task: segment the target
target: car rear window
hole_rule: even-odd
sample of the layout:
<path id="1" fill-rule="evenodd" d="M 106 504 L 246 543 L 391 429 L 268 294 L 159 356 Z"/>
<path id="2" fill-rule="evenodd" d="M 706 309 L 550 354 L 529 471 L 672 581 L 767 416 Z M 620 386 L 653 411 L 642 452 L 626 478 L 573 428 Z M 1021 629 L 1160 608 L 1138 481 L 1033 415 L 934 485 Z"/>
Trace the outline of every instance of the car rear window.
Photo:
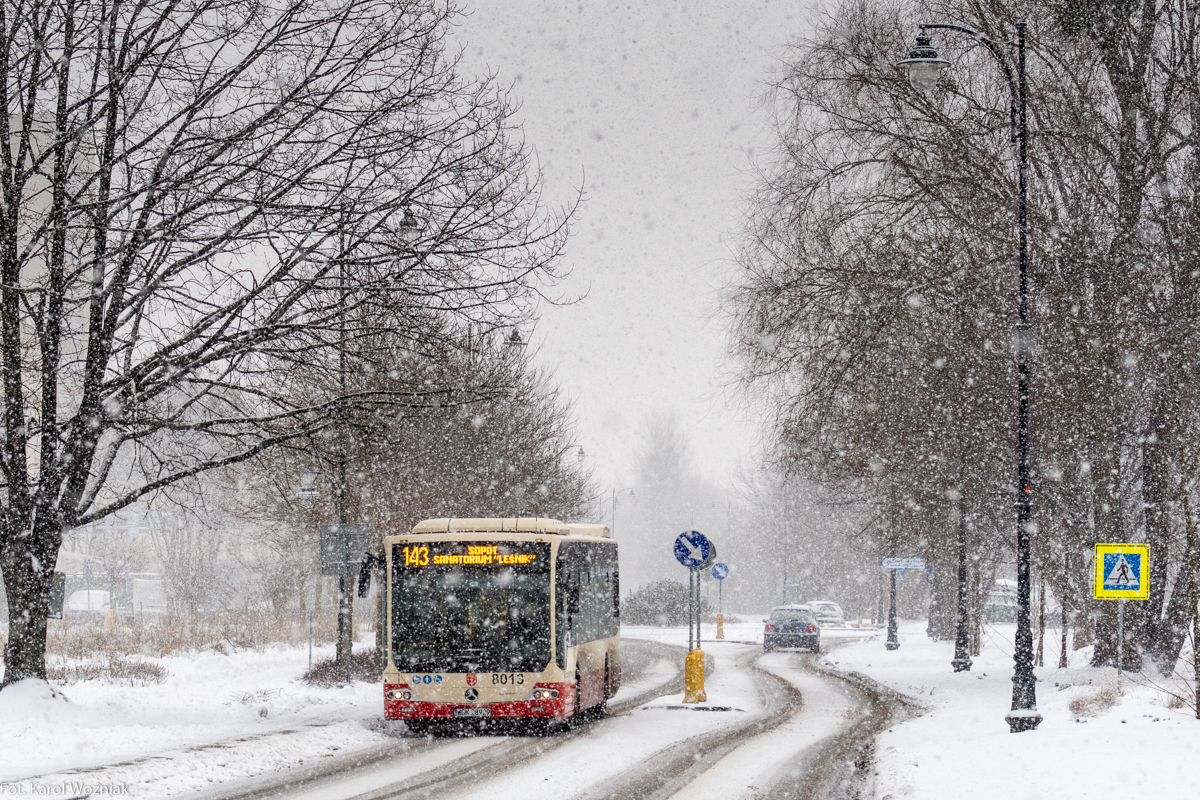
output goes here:
<path id="1" fill-rule="evenodd" d="M 771 611 L 770 619 L 774 621 L 808 621 L 812 620 L 812 616 L 809 611 L 797 609 L 779 609 Z"/>

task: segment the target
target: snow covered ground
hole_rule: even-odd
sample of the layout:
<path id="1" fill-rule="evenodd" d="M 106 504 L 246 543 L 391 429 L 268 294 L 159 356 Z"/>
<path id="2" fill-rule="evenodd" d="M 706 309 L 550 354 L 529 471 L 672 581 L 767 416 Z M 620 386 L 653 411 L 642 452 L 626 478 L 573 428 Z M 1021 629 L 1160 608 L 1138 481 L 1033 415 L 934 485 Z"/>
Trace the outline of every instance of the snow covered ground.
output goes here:
<path id="1" fill-rule="evenodd" d="M 361 683 L 345 688 L 311 688 L 297 680 L 307 666 L 307 649 L 279 647 L 262 652 L 242 651 L 227 655 L 214 652 L 154 659 L 170 676 L 163 685 L 122 686 L 88 681 L 52 689 L 30 681 L 0 693 L 0 789 L 11 794 L 32 794 L 47 787 L 122 792 L 141 797 L 177 797 L 247 786 L 280 771 L 311 764 L 354 763 L 378 753 L 405 753 L 405 760 L 364 778 L 363 791 L 406 778 L 396 770 L 425 771 L 495 744 L 499 737 L 437 742 L 435 748 L 423 748 L 425 741 L 398 737 L 399 726 L 380 721 L 379 686 Z M 702 713 L 680 708 L 682 696 L 666 696 L 647 702 L 630 716 L 597 722 L 580 741 L 567 743 L 526 768 L 512 770 L 473 790 L 477 797 L 524 797 L 530 781 L 553 779 L 555 796 L 576 794 L 692 737 L 717 736 L 764 710 L 762 693 L 745 667 L 759 654 L 761 624 L 730 627 L 728 643 L 704 643 L 718 667 L 709 682 L 709 706 L 732 710 Z M 760 770 L 787 757 L 789 746 L 784 737 L 746 763 L 744 753 L 724 760 L 713 787 L 736 785 L 744 768 Z M 664 682 L 683 665 L 657 663 L 623 686 L 617 700 Z M 676 645 L 687 644 L 684 629 L 626 628 L 623 635 Z M 596 748 L 596 739 L 619 738 L 620 748 Z M 781 659 L 771 669 L 800 682 Z M 316 658 L 331 656 L 331 647 L 317 651 Z"/>
<path id="2" fill-rule="evenodd" d="M 1036 668 L 1038 709 L 1045 719 L 1036 730 L 1012 735 L 1003 717 L 1011 705 L 1014 625 L 989 627 L 982 651 L 969 672 L 954 674 L 949 662 L 953 656 L 953 642 L 933 642 L 924 635 L 925 622 L 905 622 L 900 628 L 900 649 L 888 652 L 882 639 L 849 644 L 828 654 L 825 660 L 836 669 L 857 671 L 922 701 L 929 709 L 926 714 L 894 726 L 877 739 L 876 796 L 880 800 L 939 800 L 962 797 L 978 800 L 1056 800 L 1136 794 L 1156 800 L 1197 797 L 1197 766 L 1200 762 L 1200 724 L 1188 709 L 1168 709 L 1161 694 L 1140 678 L 1125 676 L 1122 695 L 1115 694 L 1116 670 L 1089 668 L 1090 648 L 1073 653 L 1068 669 Z M 1093 715 L 1077 717 L 1070 707 L 1071 699 L 1087 700 L 1103 689 L 1111 693 L 1117 702 L 1106 710 L 1092 702 Z M 1047 640 L 1047 663 L 1057 663 L 1057 649 Z"/>
<path id="3" fill-rule="evenodd" d="M 48 785 L 144 786 L 146 798 L 188 791 L 291 763 L 379 742 L 380 733 L 362 725 L 362 719 L 378 715 L 381 700 L 378 686 L 361 683 L 347 687 L 325 689 L 307 686 L 298 680 L 308 666 L 308 649 L 279 647 L 262 652 L 243 651 L 228 655 L 212 652 L 152 659 L 171 675 L 163 684 L 133 687 L 86 681 L 50 691 L 44 683 L 24 682 L 0 691 L 0 787 L 14 793 Z M 331 645 L 314 653 L 319 658 L 332 656 Z"/>
<path id="4" fill-rule="evenodd" d="M 162 685 L 124 686 L 90 681 L 52 688 L 32 680 L 3 690 L 0 700 L 0 796 L 45 793 L 60 796 L 109 791 L 147 798 L 188 796 L 222 786 L 254 787 L 256 779 L 307 765 L 342 763 L 351 766 L 379 754 L 407 754 L 411 749 L 417 757 L 366 779 L 380 785 L 405 779 L 406 773 L 427 770 L 497 743 L 499 736 L 436 743 L 436 748 L 423 748 L 427 741 L 402 737 L 402 724 L 384 722 L 379 684 L 357 683 L 349 687 L 313 688 L 298 680 L 308 666 L 308 648 L 278 647 L 261 652 L 246 650 L 227 655 L 211 652 L 149 660 L 167 669 L 169 677 Z M 644 691 L 671 678 L 682 664 L 653 663 L 639 676 L 632 674 L 614 700 Z M 331 657 L 333 649 L 331 645 L 315 650 L 315 659 Z"/>
<path id="5" fill-rule="evenodd" d="M 162 685 L 134 687 L 84 682 L 50 692 L 44 685 L 22 684 L 0 693 L 0 795 L 32 794 L 47 787 L 83 787 L 154 798 L 205 795 L 259 782 L 278 771 L 360 761 L 377 754 L 394 755 L 373 774 L 360 776 L 359 790 L 368 791 L 505 744 L 504 736 L 441 741 L 399 737 L 397 727 L 381 722 L 378 685 L 361 683 L 347 688 L 310 688 L 297 680 L 307 665 L 307 649 L 282 647 L 261 652 L 207 653 L 156 659 L 171 675 Z M 989 628 L 983 651 L 968 674 L 951 671 L 952 642 L 930 642 L 920 621 L 902 624 L 899 651 L 887 652 L 878 631 L 848 628 L 823 630 L 823 663 L 834 670 L 860 673 L 920 701 L 926 713 L 892 725 L 876 742 L 875 795 L 879 800 L 958 798 L 1021 800 L 1084 797 L 1127 786 L 1156 800 L 1195 796 L 1194 777 L 1200 746 L 1200 725 L 1187 710 L 1169 709 L 1157 691 L 1128 678 L 1119 694 L 1114 671 L 1087 668 L 1088 650 L 1076 652 L 1069 669 L 1039 668 L 1038 701 L 1045 720 L 1036 731 L 1012 735 L 1004 721 L 1011 694 L 1011 627 Z M 605 719 L 562 741 L 547 740 L 545 752 L 467 786 L 457 796 L 472 798 L 590 797 L 598 789 L 635 779 L 649 761 L 677 759 L 685 742 L 708 741 L 710 755 L 680 798 L 753 798 L 803 750 L 826 740 L 853 709 L 852 692 L 841 696 L 788 652 L 761 655 L 761 622 L 753 621 L 727 625 L 723 643 L 705 626 L 703 648 L 717 665 L 708 682 L 708 706 L 731 710 L 702 712 L 682 708 L 679 695 L 646 702 L 627 715 Z M 658 685 L 674 672 L 675 664 L 655 663 L 621 691 L 624 696 Z M 686 646 L 686 629 L 627 628 L 623 636 Z M 803 695 L 803 715 L 785 698 L 772 702 L 764 680 Z M 1080 717 L 1069 707 L 1103 692 L 1116 702 L 1109 707 L 1093 701 Z M 746 729 L 745 720 L 778 714 L 782 724 Z M 317 784 L 294 796 L 330 797 Z"/>

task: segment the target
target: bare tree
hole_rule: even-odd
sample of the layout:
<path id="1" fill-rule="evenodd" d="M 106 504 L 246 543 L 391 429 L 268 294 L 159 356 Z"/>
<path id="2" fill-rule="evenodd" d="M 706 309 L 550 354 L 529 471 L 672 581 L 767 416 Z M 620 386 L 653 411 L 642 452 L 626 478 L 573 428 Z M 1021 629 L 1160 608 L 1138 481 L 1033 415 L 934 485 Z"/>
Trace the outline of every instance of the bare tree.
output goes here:
<path id="1" fill-rule="evenodd" d="M 45 609 L 55 558 L 64 530 L 90 522 L 204 472 L 327 428 L 343 410 L 365 403 L 429 404 L 431 395 L 379 385 L 310 402 L 290 392 L 295 368 L 338 363 L 329 353 L 360 334 L 346 325 L 356 304 L 385 301 L 396 309 L 434 308 L 463 319 L 516 313 L 554 277 L 568 216 L 544 211 L 528 149 L 513 128 L 507 95 L 489 82 L 464 79 L 445 41 L 456 10 L 438 0 L 265 0 L 148 0 L 138 3 L 6 0 L 0 7 L 0 67 L 7 105 L 0 121 L 0 391 L 4 400 L 0 556 L 11 619 L 5 682 L 44 677 Z M 415 243 L 401 239 L 413 227 L 410 212 L 420 224 Z"/>
<path id="2" fill-rule="evenodd" d="M 381 360 L 392 365 L 391 375 L 367 368 L 351 370 L 350 389 L 367 392 L 371 383 L 398 384 L 415 393 L 428 386 L 458 387 L 456 398 L 430 408 L 364 407 L 344 419 L 344 430 L 333 436 L 294 441 L 247 464 L 249 513 L 288 523 L 288 531 L 314 531 L 317 525 L 334 519 L 340 462 L 345 459 L 347 518 L 371 523 L 376 548 L 383 536 L 407 530 L 422 518 L 450 516 L 535 516 L 577 519 L 590 511 L 595 497 L 589 470 L 574 458 L 575 433 L 570 408 L 556 387 L 522 354 L 513 351 L 494 336 L 473 331 L 452 347 L 448 333 L 440 350 L 396 351 L 408 341 L 393 331 L 380 333 L 373 342 L 362 340 L 350 360 L 357 366 Z M 308 482 L 318 498 L 309 506 L 297 505 L 296 496 Z M 320 394 L 331 390 L 316 384 L 307 388 Z M 311 536 L 298 545 L 312 549 Z"/>
<path id="3" fill-rule="evenodd" d="M 146 561 L 145 543 L 139 535 L 136 527 L 127 520 L 119 526 L 115 516 L 110 516 L 102 526 L 89 526 L 86 530 L 86 552 L 95 560 L 103 577 L 104 585 L 114 600 L 120 595 L 119 587 L 125 587 L 127 574 L 144 568 Z"/>
<path id="4" fill-rule="evenodd" d="M 876 498 L 930 511 L 955 496 L 983 536 L 971 537 L 982 553 L 1005 552 L 1010 546 L 1015 401 L 1012 353 L 1015 172 L 1010 149 L 1009 94 L 988 55 L 970 38 L 938 40 L 939 50 L 957 66 L 930 96 L 912 91 L 894 65 L 919 22 L 951 19 L 1003 41 L 1017 18 L 1030 22 L 1032 314 L 1036 332 L 1032 394 L 1039 560 L 1044 571 L 1060 577 L 1059 596 L 1085 597 L 1087 552 L 1095 541 L 1149 540 L 1156 553 L 1151 601 L 1136 610 L 1130 626 L 1164 669 L 1175 661 L 1188 613 L 1185 588 L 1196 556 L 1184 548 L 1178 464 L 1194 462 L 1197 415 L 1194 353 L 1200 322 L 1196 300 L 1196 145 L 1198 13 L 1191 3 L 1114 0 L 1044 4 L 995 0 L 888 4 L 859 0 L 840 4 L 813 38 L 801 44 L 775 88 L 779 146 L 753 197 L 741 259 L 745 271 L 732 297 L 734 347 L 751 385 L 775 400 L 768 417 L 792 469 L 848 491 L 873 484 Z M 1090 609 L 1099 617 L 1096 664 L 1115 663 L 1115 632 L 1110 605 Z M 949 543 L 953 526 L 933 525 L 934 540 Z"/>

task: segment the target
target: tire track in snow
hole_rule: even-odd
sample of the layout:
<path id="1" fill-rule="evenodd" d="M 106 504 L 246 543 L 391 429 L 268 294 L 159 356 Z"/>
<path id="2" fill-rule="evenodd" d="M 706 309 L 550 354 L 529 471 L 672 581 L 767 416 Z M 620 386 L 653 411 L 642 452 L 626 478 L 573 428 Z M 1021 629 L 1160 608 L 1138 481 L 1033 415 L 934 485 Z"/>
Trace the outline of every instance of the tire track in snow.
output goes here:
<path id="1" fill-rule="evenodd" d="M 387 787 L 374 792 L 354 796 L 351 800 L 424 800 L 441 797 L 454 797 L 508 769 L 527 765 L 529 761 L 561 747 L 588 733 L 591 723 L 586 722 L 568 731 L 541 737 L 509 739 L 472 756 L 471 766 L 464 768 L 460 763 L 432 771 L 417 781 L 406 781 L 403 788 Z M 677 671 L 668 681 L 657 684 L 634 695 L 608 704 L 605 716 L 618 716 L 630 713 L 644 703 L 666 694 L 683 691 L 683 674 Z M 637 647 L 646 649 L 653 660 L 668 659 L 676 663 L 681 661 L 686 649 L 678 646 L 642 641 L 638 641 Z"/>
<path id="2" fill-rule="evenodd" d="M 814 657 L 800 661 L 800 668 L 812 674 L 839 682 L 851 693 L 861 698 L 861 703 L 840 731 L 823 739 L 804 751 L 805 757 L 792 766 L 776 772 L 771 779 L 772 786 L 764 800 L 869 800 L 874 797 L 874 745 L 876 736 L 890 725 L 922 712 L 923 708 L 910 698 L 887 688 L 858 673 L 843 673 L 819 664 Z"/>
<path id="3" fill-rule="evenodd" d="M 874 736 L 891 724 L 918 709 L 909 699 L 855 673 L 844 673 L 820 663 L 817 656 L 784 653 L 765 657 L 758 663 L 807 697 L 805 705 L 792 711 L 789 718 L 780 718 L 774 727 L 706 759 L 704 772 L 692 771 L 686 780 L 677 781 L 675 799 L 712 800 L 866 800 L 873 797 Z M 655 800 L 672 796 L 666 791 L 646 795 Z"/>
<path id="4" fill-rule="evenodd" d="M 242 791 L 213 795 L 221 800 L 270 800 L 308 795 L 349 800 L 405 800 L 452 796 L 511 767 L 520 766 L 587 733 L 591 725 L 586 722 L 573 730 L 542 737 L 407 737 L 306 768 L 298 768 Z M 683 690 L 683 674 L 676 670 L 668 680 L 659 682 L 628 697 L 609 701 L 606 717 L 627 714 L 651 699 Z M 622 646 L 638 651 L 636 659 L 646 670 L 663 660 L 680 663 L 687 648 L 642 640 L 628 640 Z M 372 781 L 372 774 L 387 773 L 399 759 L 437 761 L 431 767 L 378 786 L 380 778 Z M 469 755 L 471 767 L 463 768 L 462 759 Z M 364 788 L 373 781 L 378 788 Z M 637 677 L 632 669 L 630 679 Z"/>
<path id="5" fill-rule="evenodd" d="M 702 760 L 713 763 L 760 735 L 774 730 L 800 712 L 803 706 L 801 692 L 785 680 L 763 669 L 758 662 L 762 654 L 753 649 L 735 656 L 735 666 L 751 671 L 763 700 L 764 709 L 743 724 L 686 738 L 650 755 L 634 769 L 627 770 L 618 778 L 605 781 L 604 785 L 577 796 L 572 800 L 659 800 L 671 797 L 700 776 L 696 769 L 697 763 Z"/>

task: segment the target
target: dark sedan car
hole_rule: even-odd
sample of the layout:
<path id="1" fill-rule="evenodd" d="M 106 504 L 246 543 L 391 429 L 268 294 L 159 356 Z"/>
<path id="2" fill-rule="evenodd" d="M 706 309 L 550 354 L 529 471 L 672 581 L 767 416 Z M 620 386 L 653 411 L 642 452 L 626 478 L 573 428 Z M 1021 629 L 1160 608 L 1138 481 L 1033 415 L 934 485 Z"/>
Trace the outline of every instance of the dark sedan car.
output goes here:
<path id="1" fill-rule="evenodd" d="M 764 620 L 765 624 L 763 642 L 765 651 L 770 651 L 780 647 L 795 647 L 808 649 L 815 653 L 820 651 L 820 627 L 812 611 L 808 606 L 796 605 L 773 607 L 769 618 Z"/>

